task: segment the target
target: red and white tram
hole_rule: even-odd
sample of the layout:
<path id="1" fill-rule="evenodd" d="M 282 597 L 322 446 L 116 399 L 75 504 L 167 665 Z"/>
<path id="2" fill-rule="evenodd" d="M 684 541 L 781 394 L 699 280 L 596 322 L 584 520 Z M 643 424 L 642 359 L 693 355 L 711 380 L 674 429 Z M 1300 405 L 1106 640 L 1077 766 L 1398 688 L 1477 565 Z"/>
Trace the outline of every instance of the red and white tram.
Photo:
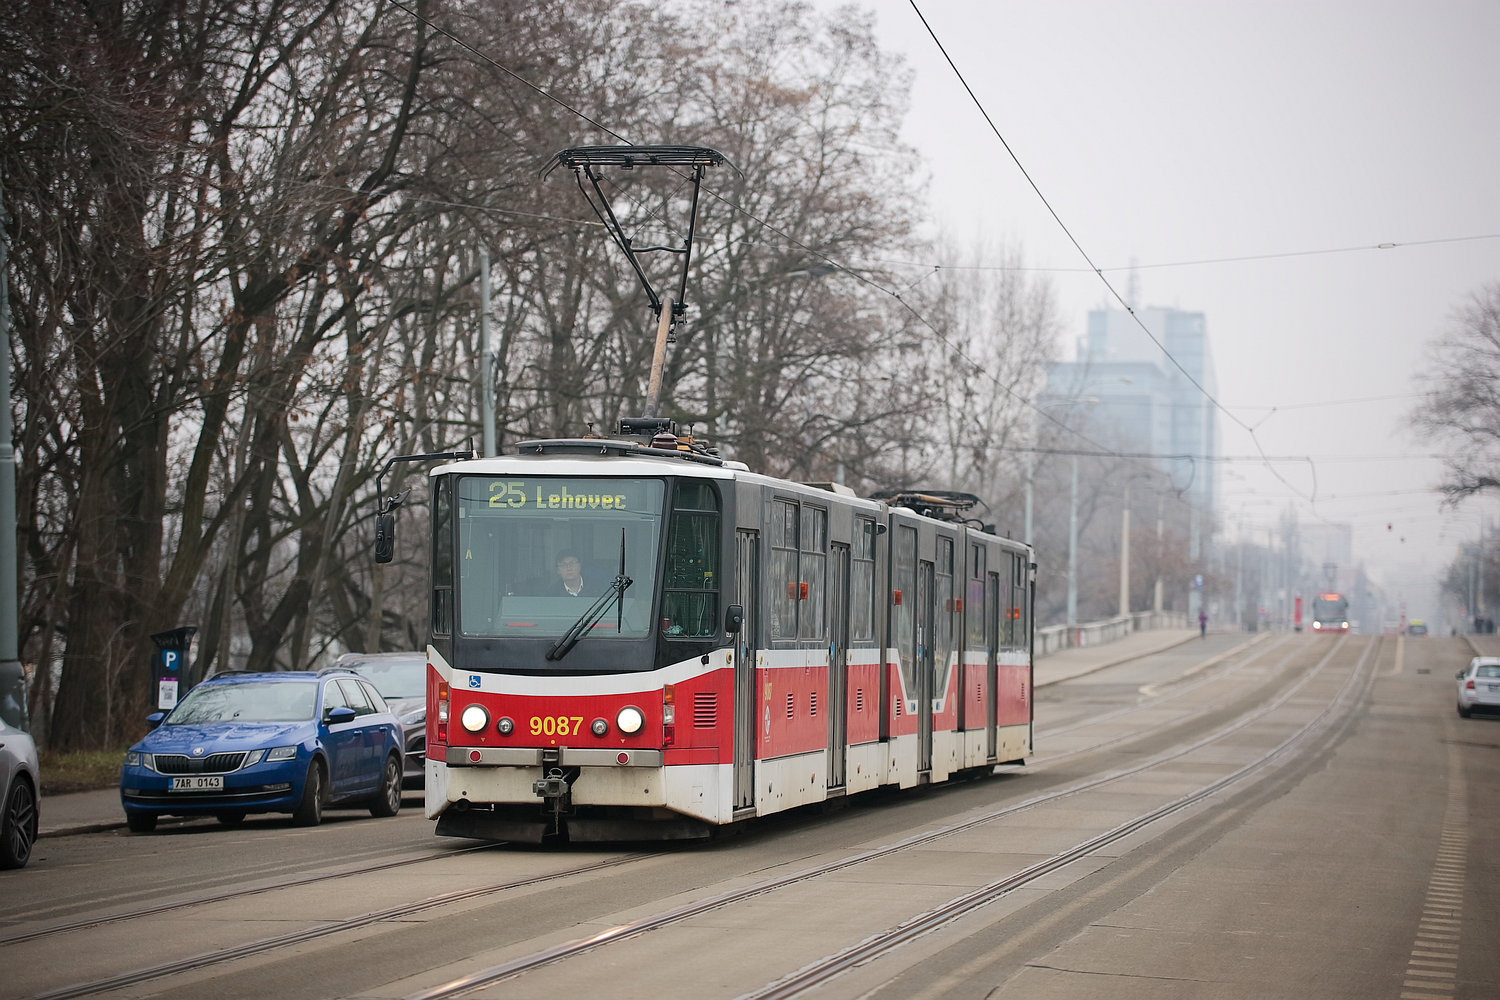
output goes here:
<path id="1" fill-rule="evenodd" d="M 573 439 L 522 443 L 516 455 L 451 462 L 431 470 L 431 613 L 428 658 L 426 811 L 441 835 L 531 841 L 702 837 L 728 824 L 883 786 L 910 787 L 1025 759 L 1033 750 L 1033 552 L 964 516 L 973 499 L 960 494 L 897 494 L 866 500 L 839 486 L 818 487 L 763 476 L 702 451 L 661 420 L 640 440 Z M 555 569 L 564 554 L 580 563 L 582 595 L 571 596 Z"/>

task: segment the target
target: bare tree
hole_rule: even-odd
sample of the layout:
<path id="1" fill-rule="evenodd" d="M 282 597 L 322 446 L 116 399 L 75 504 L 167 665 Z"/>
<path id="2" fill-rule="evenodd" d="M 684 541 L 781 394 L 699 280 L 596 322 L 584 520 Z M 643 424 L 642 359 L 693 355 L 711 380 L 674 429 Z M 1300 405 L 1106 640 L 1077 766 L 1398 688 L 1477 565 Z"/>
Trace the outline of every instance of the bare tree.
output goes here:
<path id="1" fill-rule="evenodd" d="M 1417 380 L 1428 394 L 1412 415 L 1417 426 L 1450 441 L 1451 449 L 1445 462 L 1447 473 L 1441 488 L 1448 502 L 1455 503 L 1478 492 L 1500 486 L 1500 281 L 1483 286 L 1454 316 L 1451 328 L 1433 344 L 1431 366 Z"/>

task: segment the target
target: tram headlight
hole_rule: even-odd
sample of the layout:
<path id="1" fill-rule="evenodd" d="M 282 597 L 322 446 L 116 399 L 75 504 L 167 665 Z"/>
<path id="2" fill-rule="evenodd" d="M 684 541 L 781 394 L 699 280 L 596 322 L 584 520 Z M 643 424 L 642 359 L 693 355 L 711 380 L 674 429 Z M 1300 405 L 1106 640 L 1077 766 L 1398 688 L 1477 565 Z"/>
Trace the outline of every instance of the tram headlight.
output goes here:
<path id="1" fill-rule="evenodd" d="M 514 721 L 508 717 L 501 717 L 496 724 L 496 729 L 499 734 L 503 736 L 509 736 L 514 730 Z"/>
<path id="2" fill-rule="evenodd" d="M 639 709 L 627 706 L 619 711 L 615 723 L 622 733 L 632 735 L 640 731 L 644 723 L 644 718 Z"/>
<path id="3" fill-rule="evenodd" d="M 476 704 L 472 704 L 464 708 L 460 716 L 460 723 L 466 731 L 473 733 L 482 732 L 488 724 L 489 720 L 488 714 L 484 708 Z"/>
<path id="4" fill-rule="evenodd" d="M 603 718 L 596 718 L 591 724 L 591 731 L 597 737 L 602 737 L 606 735 L 608 731 L 608 722 Z"/>

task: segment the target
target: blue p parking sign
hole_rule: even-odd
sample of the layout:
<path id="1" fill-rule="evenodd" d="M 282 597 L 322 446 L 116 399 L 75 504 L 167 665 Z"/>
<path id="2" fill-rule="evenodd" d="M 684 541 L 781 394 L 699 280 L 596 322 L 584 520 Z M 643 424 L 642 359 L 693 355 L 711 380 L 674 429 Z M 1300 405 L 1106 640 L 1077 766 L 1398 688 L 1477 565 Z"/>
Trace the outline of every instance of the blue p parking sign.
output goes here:
<path id="1" fill-rule="evenodd" d="M 157 709 L 165 711 L 173 709 L 179 698 L 190 686 L 186 659 L 192 638 L 197 629 L 193 626 L 186 626 L 166 632 L 154 634 L 150 637 L 159 651 L 153 663 L 153 672 L 156 689 Z"/>

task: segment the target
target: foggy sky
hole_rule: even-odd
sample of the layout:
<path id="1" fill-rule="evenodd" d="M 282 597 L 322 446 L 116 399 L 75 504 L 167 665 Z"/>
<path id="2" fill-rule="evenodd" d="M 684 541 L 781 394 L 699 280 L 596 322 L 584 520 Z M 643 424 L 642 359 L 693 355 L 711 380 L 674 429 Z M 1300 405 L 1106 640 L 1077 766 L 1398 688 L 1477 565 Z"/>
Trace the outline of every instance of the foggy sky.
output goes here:
<path id="1" fill-rule="evenodd" d="M 1350 523 L 1356 555 L 1383 585 L 1406 596 L 1411 616 L 1435 618 L 1433 580 L 1464 538 L 1476 538 L 1481 514 L 1500 522 L 1500 505 L 1488 499 L 1446 514 L 1439 509 L 1437 446 L 1407 429 L 1427 348 L 1473 291 L 1500 278 L 1497 99 L 1500 4 L 1489 2 L 1384 3 L 990 2 L 985 0 L 918 0 L 921 12 L 1050 206 L 1120 295 L 1126 294 L 1133 263 L 1139 304 L 1204 312 L 1216 367 L 1224 455 L 1310 456 L 1314 461 L 1277 464 L 1289 488 L 1259 462 L 1226 463 L 1221 474 L 1224 534 L 1257 531 L 1260 540 L 1290 502 L 1301 519 Z M 933 214 L 954 236 L 1020 246 L 1028 265 L 1048 270 L 1059 296 L 1065 330 L 1059 357 L 1069 361 L 1090 309 L 1119 305 L 1027 182 L 906 0 L 863 0 L 855 5 L 875 12 L 881 47 L 903 54 L 915 77 L 906 134 L 927 160 Z"/>

